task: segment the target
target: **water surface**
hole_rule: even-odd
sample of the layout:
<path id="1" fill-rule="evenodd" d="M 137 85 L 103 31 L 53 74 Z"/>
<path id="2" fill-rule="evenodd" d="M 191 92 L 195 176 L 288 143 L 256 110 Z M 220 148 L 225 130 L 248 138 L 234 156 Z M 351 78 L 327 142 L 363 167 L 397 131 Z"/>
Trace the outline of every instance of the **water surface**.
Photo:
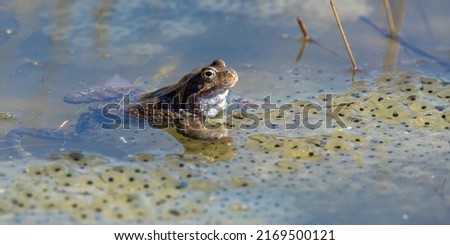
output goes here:
<path id="1" fill-rule="evenodd" d="M 449 143 L 449 73 L 448 20 L 445 1 L 395 1 L 392 6 L 401 43 L 388 39 L 386 18 L 381 3 L 370 1 L 338 1 L 337 6 L 360 70 L 353 73 L 327 1 L 232 1 L 222 0 L 188 1 L 33 1 L 7 1 L 0 1 L 0 88 L 1 112 L 14 114 L 13 118 L 1 120 L 0 131 L 3 135 L 17 127 L 47 127 L 71 130 L 81 113 L 88 110 L 89 105 L 70 105 L 61 100 L 69 92 L 102 83 L 117 73 L 149 91 L 175 82 L 193 68 L 207 64 L 217 58 L 223 59 L 239 73 L 240 79 L 232 91 L 235 95 L 262 101 L 268 94 L 278 107 L 286 103 L 293 103 L 293 109 L 258 114 L 263 119 L 258 126 L 238 117 L 229 138 L 214 143 L 185 139 L 170 130 L 123 131 L 105 132 L 100 136 L 82 143 L 24 138 L 23 145 L 35 155 L 25 159 L 11 159 L 7 144 L 0 150 L 0 221 L 6 224 L 133 223 L 156 224 L 412 224 L 450 224 L 448 188 L 450 150 Z M 325 93 L 332 93 L 336 104 L 344 107 L 341 116 L 347 127 L 321 127 L 312 131 L 303 125 L 287 131 L 285 125 L 296 121 L 295 115 L 301 115 L 305 102 L 325 106 Z M 294 19 L 300 15 L 307 25 L 314 41 L 305 43 Z M 325 120 L 325 110 L 311 117 L 314 122 Z M 383 33 L 362 21 L 362 16 L 381 28 Z M 240 123 L 249 123 L 252 129 L 239 129 Z"/>

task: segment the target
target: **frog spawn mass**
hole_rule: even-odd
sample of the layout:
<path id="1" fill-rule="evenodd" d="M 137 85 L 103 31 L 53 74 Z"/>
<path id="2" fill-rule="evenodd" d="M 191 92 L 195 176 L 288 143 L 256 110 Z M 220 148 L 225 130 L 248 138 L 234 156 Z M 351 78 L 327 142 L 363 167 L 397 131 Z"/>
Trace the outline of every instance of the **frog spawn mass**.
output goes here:
<path id="1" fill-rule="evenodd" d="M 391 143 L 398 147 L 416 136 L 426 137 L 431 134 L 440 142 L 445 145 L 450 138 L 441 132 L 450 129 L 450 87 L 449 83 L 440 79 L 435 79 L 413 74 L 385 74 L 380 76 L 372 87 L 368 81 L 359 81 L 352 84 L 352 91 L 344 94 L 333 96 L 333 108 L 337 108 L 338 116 L 346 127 L 342 128 L 334 126 L 331 133 L 315 133 L 293 137 L 297 132 L 290 131 L 291 136 L 267 134 L 254 134 L 247 138 L 246 146 L 257 149 L 267 154 L 276 154 L 280 160 L 278 165 L 290 168 L 301 168 L 301 163 L 329 160 L 330 152 L 351 154 L 360 165 L 364 162 L 361 154 L 374 157 L 371 151 L 380 151 L 379 145 Z M 311 104 L 325 103 L 326 95 L 321 95 L 315 100 L 297 100 L 292 102 L 292 109 L 287 113 L 282 109 L 272 111 L 270 117 L 272 122 L 281 123 L 291 123 L 296 120 L 295 115 L 301 112 L 306 105 Z M 313 116 L 324 119 L 326 111 L 324 110 Z M 398 155 L 394 148 L 380 152 Z M 261 119 L 268 115 L 260 115 Z"/>
<path id="2" fill-rule="evenodd" d="M 69 222 L 80 223 L 111 222 L 116 223 L 151 223 L 158 222 L 167 223 L 193 219 L 198 215 L 205 214 L 208 204 L 217 202 L 213 196 L 204 195 L 205 192 L 224 190 L 226 185 L 237 188 L 245 188 L 251 186 L 250 181 L 243 178 L 234 178 L 224 181 L 217 178 L 204 178 L 199 170 L 195 170 L 194 166 L 185 162 L 177 161 L 174 156 L 168 158 L 174 158 L 159 166 L 155 166 L 155 157 L 147 154 L 138 154 L 134 156 L 134 164 L 123 165 L 111 164 L 109 160 L 100 156 L 84 155 L 79 152 L 53 154 L 51 164 L 40 162 L 26 168 L 24 177 L 15 181 L 5 188 L 9 195 L 2 195 L 0 212 L 4 214 L 14 212 L 14 220 L 19 223 L 29 220 L 34 223 L 59 223 L 54 220 L 50 221 L 46 218 L 38 215 L 29 216 L 29 211 L 40 213 L 46 211 L 56 218 L 62 215 L 60 211 L 70 215 Z M 239 207 L 246 209 L 244 204 L 230 202 L 222 204 L 224 209 L 239 211 Z"/>
<path id="3" fill-rule="evenodd" d="M 383 74 L 373 84 L 365 81 L 353 82 L 351 92 L 334 96 L 333 105 L 342 107 L 339 113 L 347 128 L 333 128 L 326 131 L 310 131 L 306 134 L 300 129 L 294 133 L 283 130 L 264 131 L 259 129 L 245 131 L 246 136 L 234 143 L 235 147 L 228 147 L 230 153 L 228 157 L 220 158 L 225 152 L 202 154 L 194 146 L 187 154 L 167 155 L 162 162 L 148 154 L 135 154 L 132 163 L 111 163 L 108 159 L 97 156 L 88 156 L 75 152 L 55 155 L 52 160 L 28 166 L 23 176 L 3 183 L 5 195 L 0 196 L 0 211 L 7 222 L 22 223 L 35 217 L 41 223 L 57 223 L 56 217 L 70 216 L 69 222 L 63 218 L 63 223 L 156 223 L 260 223 L 273 223 L 293 222 L 286 217 L 290 217 L 297 223 L 306 223 L 310 220 L 298 210 L 299 204 L 291 201 L 293 190 L 304 199 L 313 191 L 322 190 L 328 185 L 339 186 L 338 181 L 345 181 L 345 188 L 350 193 L 359 193 L 362 187 L 375 183 L 380 186 L 375 173 L 383 172 L 397 177 L 418 179 L 448 170 L 444 163 L 450 161 L 449 138 L 442 132 L 450 128 L 449 112 L 450 92 L 448 82 L 413 74 Z M 276 122 L 289 122 L 297 112 L 308 103 L 316 103 L 325 97 L 319 95 L 316 100 L 293 100 L 294 108 L 283 117 L 279 117 L 279 111 L 274 111 L 269 115 Z M 394 183 L 385 183 L 383 191 L 398 194 Z M 273 189 L 277 191 L 269 197 L 263 195 Z M 246 119 L 235 120 L 234 128 Z M 324 205 L 317 199 L 316 206 Z M 199 148 L 206 148 L 204 144 L 199 144 Z M 306 204 L 302 209 L 309 209 Z"/>

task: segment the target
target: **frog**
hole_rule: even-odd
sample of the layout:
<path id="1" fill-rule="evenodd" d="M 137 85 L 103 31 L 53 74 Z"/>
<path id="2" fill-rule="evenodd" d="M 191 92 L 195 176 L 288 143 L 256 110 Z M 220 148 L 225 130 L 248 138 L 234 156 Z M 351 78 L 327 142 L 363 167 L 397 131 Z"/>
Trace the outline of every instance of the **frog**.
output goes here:
<path id="1" fill-rule="evenodd" d="M 227 66 L 222 59 L 216 59 L 211 64 L 194 69 L 185 75 L 175 84 L 169 85 L 148 93 L 133 85 L 122 82 L 122 78 L 117 75 L 110 79 L 109 86 L 105 87 L 94 86 L 85 90 L 72 92 L 64 97 L 64 102 L 76 104 L 97 101 L 103 102 L 102 106 L 90 107 L 88 111 L 81 114 L 73 130 L 46 128 L 19 128 L 8 131 L 5 141 L 10 152 L 13 157 L 21 158 L 32 155 L 22 146 L 21 141 L 24 136 L 46 139 L 65 140 L 81 140 L 87 137 L 94 137 L 100 128 L 105 129 L 104 125 L 115 125 L 107 115 L 111 107 L 117 109 L 117 101 L 123 102 L 124 98 L 132 102 L 120 107 L 125 119 L 115 123 L 145 122 L 153 128 L 175 127 L 177 132 L 186 137 L 201 140 L 216 140 L 225 137 L 225 130 L 224 125 L 210 124 L 209 119 L 215 117 L 225 109 L 230 89 L 237 83 L 239 76 L 233 68 Z"/>

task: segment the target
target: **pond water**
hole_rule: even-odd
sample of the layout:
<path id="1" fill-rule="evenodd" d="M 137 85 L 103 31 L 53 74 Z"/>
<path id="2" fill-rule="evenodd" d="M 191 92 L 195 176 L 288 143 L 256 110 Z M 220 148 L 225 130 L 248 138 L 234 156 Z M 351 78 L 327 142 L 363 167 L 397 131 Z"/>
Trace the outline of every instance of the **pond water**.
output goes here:
<path id="1" fill-rule="evenodd" d="M 353 72 L 328 1 L 239 1 L 219 0 L 185 1 L 106 0 L 102 1 L 2 0 L 0 4 L 0 117 L 1 146 L 0 151 L 0 224 L 343 224 L 450 224 L 450 192 L 447 181 L 450 176 L 450 50 L 446 1 L 392 1 L 394 20 L 400 37 L 397 41 L 387 38 L 388 29 L 383 4 L 377 1 L 336 1 L 336 5 L 360 70 Z M 208 64 L 219 57 L 239 73 L 239 81 L 232 89 L 233 95 L 259 101 L 270 99 L 276 109 L 253 111 L 250 117 L 234 114 L 227 121 L 228 137 L 214 141 L 193 140 L 179 135 L 174 129 L 110 130 L 80 142 L 23 137 L 22 146 L 34 155 L 21 159 L 14 158 L 4 136 L 15 128 L 57 128 L 68 131 L 73 130 L 80 114 L 89 110 L 89 105 L 63 103 L 64 96 L 73 91 L 102 84 L 116 74 L 149 91 L 174 83 L 194 68 Z M 295 19 L 300 15 L 312 35 L 312 41 L 305 43 Z"/>

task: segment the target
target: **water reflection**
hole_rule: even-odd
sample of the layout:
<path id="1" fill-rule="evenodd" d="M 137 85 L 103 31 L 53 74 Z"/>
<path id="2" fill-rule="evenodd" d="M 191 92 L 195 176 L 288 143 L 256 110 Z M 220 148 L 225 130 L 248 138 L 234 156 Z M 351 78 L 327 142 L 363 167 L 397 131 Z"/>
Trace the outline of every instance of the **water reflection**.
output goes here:
<path id="1" fill-rule="evenodd" d="M 222 162 L 227 162 L 233 158 L 236 154 L 236 147 L 233 143 L 232 137 L 225 137 L 220 139 L 216 141 L 202 140 L 197 140 L 185 137 L 181 135 L 172 127 L 167 130 L 176 140 L 182 144 L 184 151 L 179 157 L 185 161 L 190 162 L 203 162 L 207 163 Z"/>

